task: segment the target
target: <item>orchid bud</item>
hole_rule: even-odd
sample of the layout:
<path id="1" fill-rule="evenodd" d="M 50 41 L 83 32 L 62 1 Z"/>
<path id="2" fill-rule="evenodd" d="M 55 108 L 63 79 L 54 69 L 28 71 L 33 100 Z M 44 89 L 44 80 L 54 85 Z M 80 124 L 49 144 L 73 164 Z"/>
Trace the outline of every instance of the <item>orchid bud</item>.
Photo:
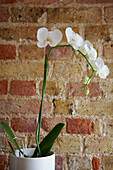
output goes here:
<path id="1" fill-rule="evenodd" d="M 88 95 L 89 93 L 89 89 L 88 87 L 85 91 L 85 95 Z"/>

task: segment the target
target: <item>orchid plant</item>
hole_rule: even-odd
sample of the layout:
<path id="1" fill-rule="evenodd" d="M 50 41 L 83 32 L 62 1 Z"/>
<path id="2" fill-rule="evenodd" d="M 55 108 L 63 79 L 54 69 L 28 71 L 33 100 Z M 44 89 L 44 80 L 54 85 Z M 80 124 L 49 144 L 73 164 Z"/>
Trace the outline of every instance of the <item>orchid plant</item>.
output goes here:
<path id="1" fill-rule="evenodd" d="M 64 45 L 57 46 L 60 41 L 61 41 L 62 37 L 62 33 L 60 30 L 56 29 L 52 31 L 48 31 L 48 29 L 44 27 L 41 27 L 37 32 L 37 38 L 38 40 L 37 45 L 39 48 L 43 48 L 47 46 L 48 45 L 50 46 L 50 50 L 48 54 L 45 55 L 44 73 L 43 86 L 42 93 L 42 97 L 39 114 L 36 131 L 36 144 L 37 146 L 32 157 L 39 157 L 46 156 L 49 154 L 52 147 L 56 139 L 64 126 L 64 124 L 62 123 L 57 124 L 41 142 L 39 144 L 40 138 L 40 131 L 41 127 L 42 111 L 43 107 L 44 97 L 46 86 L 47 76 L 47 72 L 49 67 L 48 63 L 50 55 L 52 50 L 56 48 L 69 47 L 70 47 L 76 51 L 76 53 L 80 53 L 86 60 L 89 66 L 92 70 L 92 75 L 91 73 L 90 77 L 86 77 L 83 81 L 83 85 L 78 91 L 78 93 L 84 88 L 86 87 L 85 94 L 87 95 L 89 94 L 89 90 L 88 85 L 95 72 L 97 76 L 98 74 L 100 78 L 104 79 L 108 76 L 109 72 L 109 68 L 105 65 L 103 59 L 99 57 L 97 59 L 97 52 L 94 48 L 92 44 L 92 43 L 87 40 L 84 41 L 82 37 L 73 31 L 70 27 L 66 28 L 65 34 L 66 34 L 68 44 Z M 21 150 L 17 142 L 17 137 L 15 137 L 12 131 L 8 125 L 4 122 L 1 122 L 1 125 L 17 148 L 24 157 L 28 157 L 28 155 L 25 155 L 23 150 Z M 8 141 L 9 144 L 14 155 L 16 156 L 13 148 L 11 143 Z"/>

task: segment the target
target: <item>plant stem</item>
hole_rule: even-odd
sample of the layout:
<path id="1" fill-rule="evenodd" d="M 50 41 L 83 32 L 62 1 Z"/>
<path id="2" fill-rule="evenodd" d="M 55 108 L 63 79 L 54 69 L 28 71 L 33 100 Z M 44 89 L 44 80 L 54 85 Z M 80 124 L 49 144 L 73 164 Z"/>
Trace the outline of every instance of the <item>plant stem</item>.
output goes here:
<path id="1" fill-rule="evenodd" d="M 84 58 L 85 58 L 87 62 L 90 66 L 92 70 L 92 74 L 91 75 L 87 81 L 87 83 L 78 90 L 77 93 L 79 93 L 83 88 L 88 87 L 88 84 L 90 80 L 93 76 L 94 75 L 94 71 L 93 67 L 87 58 L 86 55 L 84 55 L 81 51 L 77 50 L 80 54 L 82 54 Z"/>
<path id="2" fill-rule="evenodd" d="M 63 45 L 59 46 L 51 47 L 50 48 L 48 55 L 49 56 L 45 55 L 45 59 L 44 72 L 43 86 L 42 93 L 42 98 L 40 108 L 38 120 L 36 132 L 36 140 L 38 151 L 39 152 L 38 156 L 41 156 L 40 145 L 39 147 L 40 133 L 41 125 L 42 113 L 44 98 L 45 91 L 46 87 L 47 75 L 48 67 L 49 69 L 48 63 L 50 55 L 53 49 L 65 47 L 71 47 L 73 50 L 73 48 L 70 44 L 68 45 Z M 89 79 L 85 85 L 81 87 L 79 91 L 83 88 L 87 86 L 88 82 L 92 77 L 94 73 L 94 70 L 92 66 L 85 55 L 81 52 L 78 50 L 77 51 L 82 54 L 88 63 L 91 67 L 92 71 L 92 74 L 89 78 Z"/>

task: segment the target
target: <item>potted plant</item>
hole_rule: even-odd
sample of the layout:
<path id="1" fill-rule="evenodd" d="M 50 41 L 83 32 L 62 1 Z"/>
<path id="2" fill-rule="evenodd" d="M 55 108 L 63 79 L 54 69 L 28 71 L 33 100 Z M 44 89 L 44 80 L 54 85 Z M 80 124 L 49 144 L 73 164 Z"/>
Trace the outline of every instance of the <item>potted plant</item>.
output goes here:
<path id="1" fill-rule="evenodd" d="M 9 137 L 11 141 L 12 142 L 8 141 L 10 147 L 12 151 L 12 153 L 10 157 L 10 170 L 32 170 L 30 169 L 37 170 L 55 170 L 55 153 L 51 151 L 51 149 L 56 139 L 64 126 L 64 124 L 62 123 L 57 124 L 41 142 L 39 144 L 40 137 L 40 133 L 42 114 L 43 105 L 46 86 L 47 77 L 47 73 L 49 66 L 48 64 L 50 55 L 52 50 L 56 48 L 69 47 L 73 49 L 78 53 L 82 54 L 82 55 L 86 60 L 88 64 L 92 71 L 92 73 L 89 77 L 85 77 L 85 78 L 83 82 L 83 86 L 78 90 L 78 94 L 81 90 L 81 89 L 85 88 L 85 94 L 87 95 L 89 94 L 89 90 L 88 85 L 89 84 L 91 79 L 95 71 L 101 78 L 105 79 L 108 74 L 109 74 L 109 70 L 107 66 L 105 64 L 104 66 L 104 61 L 99 56 L 97 59 L 97 53 L 93 46 L 88 40 L 84 41 L 82 37 L 73 31 L 70 27 L 66 28 L 66 31 L 65 31 L 68 43 L 67 45 L 63 45 L 57 46 L 57 44 L 61 41 L 62 37 L 62 34 L 60 30 L 56 29 L 53 31 L 48 31 L 48 29 L 44 27 L 38 30 L 37 35 L 38 42 L 37 45 L 39 48 L 43 48 L 49 45 L 50 47 L 49 53 L 45 55 L 44 73 L 43 86 L 42 93 L 42 97 L 39 114 L 36 131 L 36 148 L 34 148 L 20 149 L 15 136 L 10 128 L 5 122 L 1 122 L 1 124 L 3 128 Z M 12 145 L 11 142 L 16 146 L 17 150 L 15 152 Z"/>

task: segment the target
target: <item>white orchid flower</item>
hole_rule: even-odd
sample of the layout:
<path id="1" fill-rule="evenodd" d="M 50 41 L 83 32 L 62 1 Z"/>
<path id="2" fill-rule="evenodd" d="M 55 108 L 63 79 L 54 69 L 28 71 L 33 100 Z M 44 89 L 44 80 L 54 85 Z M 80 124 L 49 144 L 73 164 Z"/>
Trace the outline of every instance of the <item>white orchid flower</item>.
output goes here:
<path id="1" fill-rule="evenodd" d="M 106 79 L 106 78 L 109 74 L 109 69 L 105 64 L 99 72 L 100 79 L 101 78 Z"/>
<path id="2" fill-rule="evenodd" d="M 72 47 L 76 50 L 80 49 L 78 48 L 82 46 L 84 42 L 82 37 L 76 33 L 69 27 L 65 29 L 67 30 L 65 31 L 68 43 L 71 45 L 72 45 Z"/>
<path id="3" fill-rule="evenodd" d="M 98 73 L 100 77 L 101 78 L 105 79 L 108 75 L 109 73 L 109 69 L 105 64 L 104 66 L 104 62 L 102 58 L 98 57 L 96 61 L 92 63 L 91 63 L 93 67 L 96 72 L 96 76 Z"/>
<path id="4" fill-rule="evenodd" d="M 88 51 L 87 55 L 89 58 L 89 62 L 95 61 L 97 57 L 97 51 L 91 46 L 89 51 Z"/>
<path id="5" fill-rule="evenodd" d="M 48 31 L 48 29 L 44 27 L 43 27 L 39 29 L 37 33 L 37 40 L 38 38 L 37 46 L 41 48 L 46 47 L 48 44 L 52 47 L 56 46 L 61 40 L 62 38 L 62 32 L 60 30 L 56 29 L 53 31 Z"/>
<path id="6" fill-rule="evenodd" d="M 83 45 L 83 46 L 80 47 L 79 50 L 80 51 L 85 55 L 87 55 L 90 63 L 91 62 L 92 62 L 96 60 L 97 56 L 97 52 L 93 47 L 93 46 L 90 41 L 86 40 Z"/>
<path id="7" fill-rule="evenodd" d="M 98 57 L 96 61 L 92 63 L 91 63 L 93 67 L 96 72 L 96 74 L 98 74 L 100 69 L 102 69 L 103 65 L 104 67 L 104 62 L 102 58 Z"/>

